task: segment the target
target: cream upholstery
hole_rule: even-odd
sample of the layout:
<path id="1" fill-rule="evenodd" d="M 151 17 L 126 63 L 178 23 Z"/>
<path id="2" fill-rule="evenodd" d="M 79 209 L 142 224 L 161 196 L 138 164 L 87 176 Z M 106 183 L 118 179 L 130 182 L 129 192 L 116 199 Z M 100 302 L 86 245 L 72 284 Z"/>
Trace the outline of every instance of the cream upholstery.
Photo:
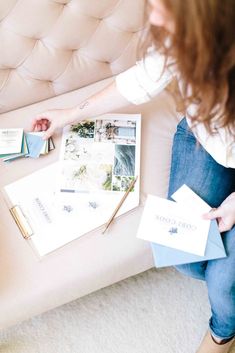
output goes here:
<path id="1" fill-rule="evenodd" d="M 139 32 L 142 28 L 144 0 L 30 0 L 0 0 L 0 41 L 1 45 L 0 66 L 0 112 L 4 112 L 78 88 L 120 72 L 135 62 L 135 49 Z"/>
<path id="2" fill-rule="evenodd" d="M 0 15 L 3 20 L 0 25 L 1 69 L 0 101 L 2 112 L 24 105 L 28 105 L 23 108 L 2 113 L 0 117 L 0 128 L 21 126 L 27 129 L 32 118 L 36 113 L 47 109 L 68 107 L 77 104 L 109 83 L 112 78 L 72 91 L 72 89 L 106 77 L 123 69 L 131 64 L 135 58 L 136 32 L 141 28 L 143 0 L 20 0 L 0 0 Z M 72 242 L 39 260 L 22 237 L 8 210 L 2 192 L 0 194 L 0 328 L 6 327 L 128 277 L 148 269 L 153 266 L 152 254 L 148 243 L 136 238 L 136 233 L 142 210 L 141 206 L 114 222 L 107 236 L 100 236 L 97 232 L 93 232 Z M 165 91 L 150 103 L 139 106 L 129 107 L 121 112 L 141 112 L 143 118 L 142 133 L 141 180 L 141 198 L 144 199 L 148 192 L 162 196 L 166 195 L 169 173 L 171 144 L 177 121 L 173 101 Z M 0 164 L 0 188 L 57 160 L 59 152 L 60 134 L 54 136 L 56 149 L 44 158 L 33 160 L 22 159 L 10 164 Z M 26 104 L 46 98 L 53 97 L 31 105 Z M 71 91 L 59 96 L 55 96 L 65 91 Z"/>

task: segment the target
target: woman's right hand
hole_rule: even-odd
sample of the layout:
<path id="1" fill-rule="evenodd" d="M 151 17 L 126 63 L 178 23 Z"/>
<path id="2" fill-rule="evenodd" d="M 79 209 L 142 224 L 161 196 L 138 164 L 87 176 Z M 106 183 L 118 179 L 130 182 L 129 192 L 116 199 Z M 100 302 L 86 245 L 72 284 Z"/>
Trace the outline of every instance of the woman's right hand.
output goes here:
<path id="1" fill-rule="evenodd" d="M 235 192 L 233 192 L 227 197 L 217 209 L 212 209 L 209 213 L 205 214 L 204 214 L 203 218 L 208 220 L 217 219 L 219 228 L 219 231 L 222 232 L 228 231 L 232 228 L 235 223 Z"/>
<path id="2" fill-rule="evenodd" d="M 63 109 L 49 110 L 45 112 L 39 114 L 35 117 L 34 118 L 31 125 L 31 130 L 34 131 L 45 131 L 45 133 L 43 137 L 43 139 L 47 139 L 53 135 L 55 131 L 56 130 L 62 128 L 67 125 L 73 123 L 76 119 L 76 115 L 75 110 L 76 109 L 73 108 L 69 109 Z"/>

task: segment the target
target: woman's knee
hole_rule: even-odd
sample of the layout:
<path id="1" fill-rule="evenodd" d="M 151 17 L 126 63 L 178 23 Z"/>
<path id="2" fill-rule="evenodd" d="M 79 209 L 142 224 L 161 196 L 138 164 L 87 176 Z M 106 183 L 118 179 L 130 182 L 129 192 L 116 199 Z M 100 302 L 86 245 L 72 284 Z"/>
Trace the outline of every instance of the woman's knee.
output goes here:
<path id="1" fill-rule="evenodd" d="M 225 258 L 209 261 L 206 270 L 205 276 L 207 284 L 209 296 L 212 301 L 221 301 L 221 305 L 225 305 L 227 302 L 230 309 L 230 311 L 233 306 L 233 312 L 235 316 L 235 226 L 228 232 L 224 233 L 223 237 L 223 241 L 227 255 L 227 257 Z"/>
<path id="2" fill-rule="evenodd" d="M 207 280 L 208 294 L 212 309 L 215 313 L 221 313 L 221 316 L 233 317 L 234 321 L 234 330 L 235 328 L 235 278 L 228 278 L 227 280 L 225 279 L 220 281 L 218 280 L 208 284 Z"/>

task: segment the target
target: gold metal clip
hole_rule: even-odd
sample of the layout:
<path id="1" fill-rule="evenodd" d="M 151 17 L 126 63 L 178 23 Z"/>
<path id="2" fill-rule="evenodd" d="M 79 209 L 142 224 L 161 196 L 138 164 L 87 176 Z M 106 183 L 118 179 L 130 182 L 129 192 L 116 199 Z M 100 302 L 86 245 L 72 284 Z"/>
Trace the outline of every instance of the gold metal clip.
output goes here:
<path id="1" fill-rule="evenodd" d="M 14 206 L 10 209 L 10 211 L 11 213 L 22 234 L 25 239 L 29 239 L 33 234 L 33 231 L 24 215 L 22 211 L 18 205 Z"/>

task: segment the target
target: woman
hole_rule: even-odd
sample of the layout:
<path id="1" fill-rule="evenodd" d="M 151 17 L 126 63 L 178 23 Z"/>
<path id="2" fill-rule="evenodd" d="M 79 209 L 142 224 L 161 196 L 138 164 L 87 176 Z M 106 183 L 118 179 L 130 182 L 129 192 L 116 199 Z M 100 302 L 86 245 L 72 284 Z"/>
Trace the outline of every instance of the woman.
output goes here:
<path id="1" fill-rule="evenodd" d="M 178 266 L 178 270 L 188 275 L 206 281 L 212 314 L 209 323 L 209 329 L 197 352 L 202 353 L 215 353 L 228 352 L 232 344 L 235 333 L 235 194 L 235 41 L 234 31 L 235 15 L 235 0 L 149 0 L 149 21 L 154 42 L 154 49 L 149 50 L 144 59 L 122 74 L 118 75 L 115 82 L 77 106 L 70 109 L 48 111 L 36 117 L 32 126 L 34 130 L 45 130 L 45 138 L 50 137 L 56 129 L 86 118 L 106 113 L 106 101 L 110 110 L 122 107 L 130 102 L 137 104 L 145 102 L 162 90 L 174 76 L 178 78 L 183 99 L 186 116 L 179 124 L 174 138 L 169 189 L 169 196 L 183 184 L 185 183 L 214 208 L 212 212 L 203 216 L 208 219 L 217 219 L 227 254 L 225 259 L 213 260 Z"/>

